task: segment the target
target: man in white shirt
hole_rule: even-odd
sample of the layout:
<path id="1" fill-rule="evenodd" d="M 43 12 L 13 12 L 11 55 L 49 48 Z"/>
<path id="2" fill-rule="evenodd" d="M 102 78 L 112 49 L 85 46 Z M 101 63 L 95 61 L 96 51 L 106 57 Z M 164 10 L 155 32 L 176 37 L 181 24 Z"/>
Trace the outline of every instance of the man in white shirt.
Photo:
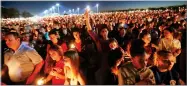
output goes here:
<path id="1" fill-rule="evenodd" d="M 32 48 L 21 43 L 20 38 L 18 33 L 13 31 L 14 32 L 10 31 L 10 32 L 6 34 L 5 38 L 6 44 L 10 49 L 9 50 L 5 52 L 4 59 L 5 66 L 3 68 L 1 72 L 5 72 L 8 71 L 8 74 L 10 78 L 11 82 L 6 84 L 25 84 L 32 84 L 35 78 L 40 71 L 44 63 L 44 62 L 41 56 Z"/>

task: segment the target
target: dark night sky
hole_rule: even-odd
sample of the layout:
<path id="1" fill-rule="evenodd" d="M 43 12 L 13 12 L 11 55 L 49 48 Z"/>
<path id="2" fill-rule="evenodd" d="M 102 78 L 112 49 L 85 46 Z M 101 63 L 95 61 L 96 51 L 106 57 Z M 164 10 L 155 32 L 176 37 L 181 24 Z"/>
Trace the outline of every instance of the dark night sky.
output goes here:
<path id="1" fill-rule="evenodd" d="M 80 13 L 82 13 L 87 5 L 90 5 L 91 9 L 95 11 L 96 11 L 96 7 L 95 6 L 98 2 L 99 6 L 99 9 L 100 11 L 105 10 L 113 10 L 120 9 L 137 8 L 141 8 L 156 7 L 167 6 L 178 5 L 182 5 L 186 3 L 186 1 L 1 1 L 1 5 L 4 7 L 10 8 L 11 7 L 17 8 L 21 12 L 25 10 L 26 11 L 28 11 L 35 15 L 40 15 L 46 10 L 50 8 L 57 3 L 61 4 L 60 5 L 60 12 L 63 13 L 64 11 L 68 11 L 70 9 L 74 9 L 76 10 L 78 6 L 80 9 Z"/>

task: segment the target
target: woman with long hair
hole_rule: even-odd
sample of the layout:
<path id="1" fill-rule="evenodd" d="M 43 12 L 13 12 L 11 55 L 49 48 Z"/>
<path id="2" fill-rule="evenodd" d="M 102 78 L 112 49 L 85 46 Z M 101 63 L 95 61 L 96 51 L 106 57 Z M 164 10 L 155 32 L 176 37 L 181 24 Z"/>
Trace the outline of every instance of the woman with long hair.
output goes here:
<path id="1" fill-rule="evenodd" d="M 44 78 L 44 83 L 46 83 L 51 80 L 52 80 L 52 85 L 63 85 L 65 81 L 64 68 L 63 53 L 60 46 L 56 45 L 54 45 L 49 48 L 49 52 L 48 52 L 50 57 L 51 57 L 53 61 L 53 65 L 51 65 L 52 67 L 52 69 L 49 73 L 49 74 L 45 80 Z"/>
<path id="2" fill-rule="evenodd" d="M 65 66 L 64 70 L 66 79 L 65 80 L 65 85 L 80 85 L 78 84 L 82 85 L 85 85 L 86 83 L 85 84 L 85 79 L 83 74 L 79 67 L 80 63 L 79 60 L 80 62 L 79 56 L 77 52 L 73 50 L 70 50 L 64 53 L 64 60 Z"/>
<path id="3" fill-rule="evenodd" d="M 52 59 L 49 57 L 49 48 L 54 45 L 58 45 L 61 46 L 63 54 L 66 50 L 67 51 L 68 48 L 67 47 L 66 42 L 61 41 L 63 40 L 58 39 L 58 35 L 56 31 L 57 30 L 52 29 L 54 30 L 52 30 L 49 32 L 49 36 L 51 41 L 50 40 L 48 45 L 47 43 L 47 54 L 45 60 L 45 66 L 44 70 L 45 74 L 48 74 L 51 69 L 50 66 L 50 64 L 49 64 Z"/>

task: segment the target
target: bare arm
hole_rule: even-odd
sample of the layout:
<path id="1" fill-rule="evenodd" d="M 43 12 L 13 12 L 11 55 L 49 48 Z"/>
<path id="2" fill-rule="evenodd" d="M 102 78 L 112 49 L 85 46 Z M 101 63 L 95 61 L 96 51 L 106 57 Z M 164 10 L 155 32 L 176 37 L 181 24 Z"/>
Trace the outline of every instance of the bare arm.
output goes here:
<path id="1" fill-rule="evenodd" d="M 98 50 L 99 52 L 103 51 L 101 49 L 101 46 L 98 38 L 96 34 L 94 33 L 93 33 L 90 23 L 88 10 L 87 12 L 86 10 L 85 15 L 86 21 L 87 31 L 88 33 L 95 42 Z"/>
<path id="2" fill-rule="evenodd" d="M 120 71 L 118 73 L 118 85 L 123 85 L 124 83 L 123 78 Z"/>
<path id="3" fill-rule="evenodd" d="M 55 76 L 61 79 L 65 79 L 65 76 L 61 74 L 56 71 L 51 70 L 53 71 L 50 72 L 50 75 Z"/>
<path id="4" fill-rule="evenodd" d="M 7 65 L 3 65 L 1 72 L 1 78 L 8 70 L 8 66 Z"/>
<path id="5" fill-rule="evenodd" d="M 47 78 L 44 79 L 44 83 L 45 83 L 49 82 L 52 78 L 54 76 L 48 75 Z"/>
<path id="6" fill-rule="evenodd" d="M 183 80 L 179 79 L 180 86 L 181 85 L 185 85 L 185 82 Z"/>
<path id="7" fill-rule="evenodd" d="M 31 84 L 34 80 L 37 75 L 40 71 L 44 63 L 43 59 L 41 62 L 36 65 L 34 70 L 32 74 L 31 74 L 27 80 L 26 84 Z"/>
<path id="8" fill-rule="evenodd" d="M 38 54 L 36 50 L 32 49 L 29 50 L 25 52 L 27 53 L 25 53 L 28 57 L 28 59 L 29 57 L 32 62 L 34 66 L 35 64 L 33 72 L 32 73 L 28 78 L 26 84 L 32 84 L 34 80 L 40 71 L 44 63 L 44 61 L 40 55 Z"/>
<path id="9" fill-rule="evenodd" d="M 95 42 L 96 40 L 97 42 L 96 35 L 94 33 L 90 33 L 92 32 L 92 28 L 90 24 L 90 17 L 88 11 L 85 12 L 85 16 L 86 22 L 87 30 L 89 34 Z"/>
<path id="10" fill-rule="evenodd" d="M 36 65 L 33 73 L 31 74 L 38 74 L 40 71 L 44 63 L 43 59 L 41 62 Z"/>

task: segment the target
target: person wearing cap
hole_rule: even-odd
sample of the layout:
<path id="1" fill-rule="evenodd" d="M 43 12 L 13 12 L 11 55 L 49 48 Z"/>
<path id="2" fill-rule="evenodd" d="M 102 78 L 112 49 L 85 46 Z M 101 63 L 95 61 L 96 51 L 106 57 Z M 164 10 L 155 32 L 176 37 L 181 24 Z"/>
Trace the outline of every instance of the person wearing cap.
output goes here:
<path id="1" fill-rule="evenodd" d="M 8 70 L 8 74 L 10 79 L 8 82 L 6 79 L 6 84 L 15 85 L 33 84 L 34 80 L 40 71 L 44 63 L 43 59 L 42 58 L 36 51 L 36 50 L 30 47 L 25 45 L 21 42 L 19 34 L 15 31 L 9 31 L 5 36 L 6 45 L 8 46 L 9 50 L 6 51 L 4 57 L 4 65 L 1 71 L 2 74 L 6 73 Z"/>

